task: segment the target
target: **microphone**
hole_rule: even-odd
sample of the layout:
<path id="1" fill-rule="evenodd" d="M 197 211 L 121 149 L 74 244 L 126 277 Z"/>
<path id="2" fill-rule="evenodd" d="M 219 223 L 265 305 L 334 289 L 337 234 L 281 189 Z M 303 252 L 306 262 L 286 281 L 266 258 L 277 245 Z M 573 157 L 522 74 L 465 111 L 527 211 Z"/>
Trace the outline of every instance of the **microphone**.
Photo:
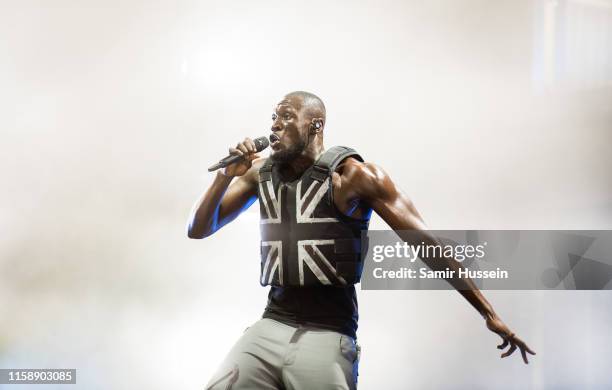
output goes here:
<path id="1" fill-rule="evenodd" d="M 227 167 L 227 166 L 239 161 L 243 159 L 243 156 L 237 155 L 229 155 L 222 159 L 217 163 L 208 168 L 208 171 L 211 172 L 221 168 Z M 269 146 L 269 141 L 267 137 L 260 137 L 253 140 L 255 144 L 256 148 L 256 152 L 259 152 L 265 149 Z"/>

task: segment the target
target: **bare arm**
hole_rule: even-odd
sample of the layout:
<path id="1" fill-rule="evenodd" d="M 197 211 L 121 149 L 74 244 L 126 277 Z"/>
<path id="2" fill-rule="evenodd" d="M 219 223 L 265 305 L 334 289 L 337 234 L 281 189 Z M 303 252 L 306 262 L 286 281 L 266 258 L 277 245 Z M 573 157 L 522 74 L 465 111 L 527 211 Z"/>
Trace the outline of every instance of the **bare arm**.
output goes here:
<path id="1" fill-rule="evenodd" d="M 230 148 L 230 153 L 247 156 L 244 161 L 229 166 L 216 174 L 214 181 L 198 200 L 193 207 L 188 223 L 187 232 L 188 237 L 194 239 L 201 239 L 209 236 L 234 219 L 243 211 L 247 209 L 256 199 L 257 195 L 256 189 L 258 170 L 262 162 L 255 153 L 255 146 L 251 140 L 247 138 L 234 148 Z"/>
<path id="2" fill-rule="evenodd" d="M 354 167 L 344 170 L 356 191 L 355 196 L 369 204 L 376 213 L 404 240 L 412 244 L 418 244 L 422 241 L 427 245 L 440 245 L 439 241 L 429 232 L 422 218 L 409 198 L 399 190 L 388 175 L 380 168 L 373 164 L 349 164 Z M 510 343 L 510 349 L 501 356 L 508 356 L 519 347 L 524 361 L 528 364 L 526 352 L 535 354 L 523 341 L 516 337 L 497 315 L 488 301 L 470 278 L 454 278 L 449 281 L 458 291 L 480 314 L 485 320 L 488 328 L 502 337 L 503 342 L 498 348 L 503 349 Z M 463 266 L 453 258 L 444 257 L 421 258 L 427 266 L 435 270 L 443 270 L 447 268 L 454 270 L 456 275 Z M 405 233 L 410 230 L 410 234 Z"/>

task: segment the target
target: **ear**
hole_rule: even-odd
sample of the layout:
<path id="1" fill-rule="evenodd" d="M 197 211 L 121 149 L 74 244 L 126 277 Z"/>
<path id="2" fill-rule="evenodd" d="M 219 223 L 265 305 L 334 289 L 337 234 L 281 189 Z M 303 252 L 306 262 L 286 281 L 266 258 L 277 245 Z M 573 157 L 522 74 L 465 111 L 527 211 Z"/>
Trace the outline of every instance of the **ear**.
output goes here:
<path id="1" fill-rule="evenodd" d="M 318 133 L 322 131 L 324 126 L 324 122 L 323 118 L 313 118 L 311 122 L 310 129 L 310 134 L 314 134 Z"/>

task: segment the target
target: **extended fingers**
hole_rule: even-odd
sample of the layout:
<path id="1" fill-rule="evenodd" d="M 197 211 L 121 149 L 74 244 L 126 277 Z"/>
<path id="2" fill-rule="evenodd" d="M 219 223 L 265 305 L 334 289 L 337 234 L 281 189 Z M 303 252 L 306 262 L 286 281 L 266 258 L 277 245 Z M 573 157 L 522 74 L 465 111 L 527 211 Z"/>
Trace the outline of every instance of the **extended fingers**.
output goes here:
<path id="1" fill-rule="evenodd" d="M 517 348 L 517 346 L 514 342 L 510 342 L 511 345 L 509 350 L 502 354 L 501 357 L 502 358 L 504 358 L 511 355 Z"/>
<path id="2" fill-rule="evenodd" d="M 498 349 L 503 349 L 510 345 L 510 348 L 505 352 L 501 354 L 501 359 L 511 355 L 519 347 L 523 360 L 525 364 L 529 364 L 527 356 L 527 353 L 535 355 L 535 352 L 528 347 L 523 341 L 512 332 L 507 329 L 503 330 L 495 329 L 494 330 L 503 340 L 502 344 L 497 346 Z"/>
<path id="3" fill-rule="evenodd" d="M 508 344 L 509 343 L 507 339 L 503 339 L 503 343 L 497 346 L 498 349 L 502 349 L 506 348 L 506 347 Z"/>
<path id="4" fill-rule="evenodd" d="M 528 362 L 527 353 L 529 353 L 533 355 L 535 355 L 535 352 L 530 349 L 524 342 L 520 341 L 519 346 L 523 360 L 525 363 L 526 364 L 530 363 Z"/>
<path id="5" fill-rule="evenodd" d="M 529 353 L 533 355 L 535 355 L 535 352 L 531 351 L 523 342 L 521 346 L 520 344 L 519 346 L 523 360 L 525 364 L 529 364 L 527 356 L 527 353 Z"/>
<path id="6" fill-rule="evenodd" d="M 523 360 L 525 364 L 528 364 L 528 361 L 525 349 L 522 346 L 520 349 Z"/>

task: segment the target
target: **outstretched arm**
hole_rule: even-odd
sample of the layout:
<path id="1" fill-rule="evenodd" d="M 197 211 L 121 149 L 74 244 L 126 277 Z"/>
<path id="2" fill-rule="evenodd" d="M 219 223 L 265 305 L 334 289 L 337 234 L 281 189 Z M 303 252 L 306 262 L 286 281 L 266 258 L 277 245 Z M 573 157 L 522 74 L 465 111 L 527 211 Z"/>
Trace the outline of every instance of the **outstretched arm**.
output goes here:
<path id="1" fill-rule="evenodd" d="M 372 208 L 403 240 L 416 245 L 423 242 L 427 245 L 440 245 L 438 241 L 428 230 L 422 218 L 409 198 L 398 189 L 386 172 L 373 164 L 367 163 L 365 164 L 351 164 L 353 168 L 348 173 L 358 198 L 368 203 Z M 486 326 L 502 338 L 503 342 L 498 348 L 503 349 L 510 344 L 510 349 L 501 355 L 501 357 L 509 356 L 518 348 L 520 349 L 524 362 L 528 364 L 527 353 L 535 355 L 533 351 L 507 327 L 495 312 L 488 301 L 470 278 L 454 278 L 448 280 L 471 305 L 475 308 L 486 321 Z M 445 257 L 421 258 L 427 266 L 434 270 L 443 270 L 447 268 L 455 271 L 454 275 L 459 275 L 457 271 L 464 267 L 453 258 Z"/>
<path id="2" fill-rule="evenodd" d="M 189 220 L 187 231 L 188 238 L 201 239 L 209 236 L 234 219 L 254 202 L 256 197 L 257 172 L 262 163 L 261 159 L 257 160 L 255 145 L 251 139 L 247 138 L 242 142 L 238 143 L 236 148 L 230 148 L 230 154 L 245 156 L 245 159 L 237 163 L 233 164 L 218 172 L 213 182 L 194 205 Z"/>

